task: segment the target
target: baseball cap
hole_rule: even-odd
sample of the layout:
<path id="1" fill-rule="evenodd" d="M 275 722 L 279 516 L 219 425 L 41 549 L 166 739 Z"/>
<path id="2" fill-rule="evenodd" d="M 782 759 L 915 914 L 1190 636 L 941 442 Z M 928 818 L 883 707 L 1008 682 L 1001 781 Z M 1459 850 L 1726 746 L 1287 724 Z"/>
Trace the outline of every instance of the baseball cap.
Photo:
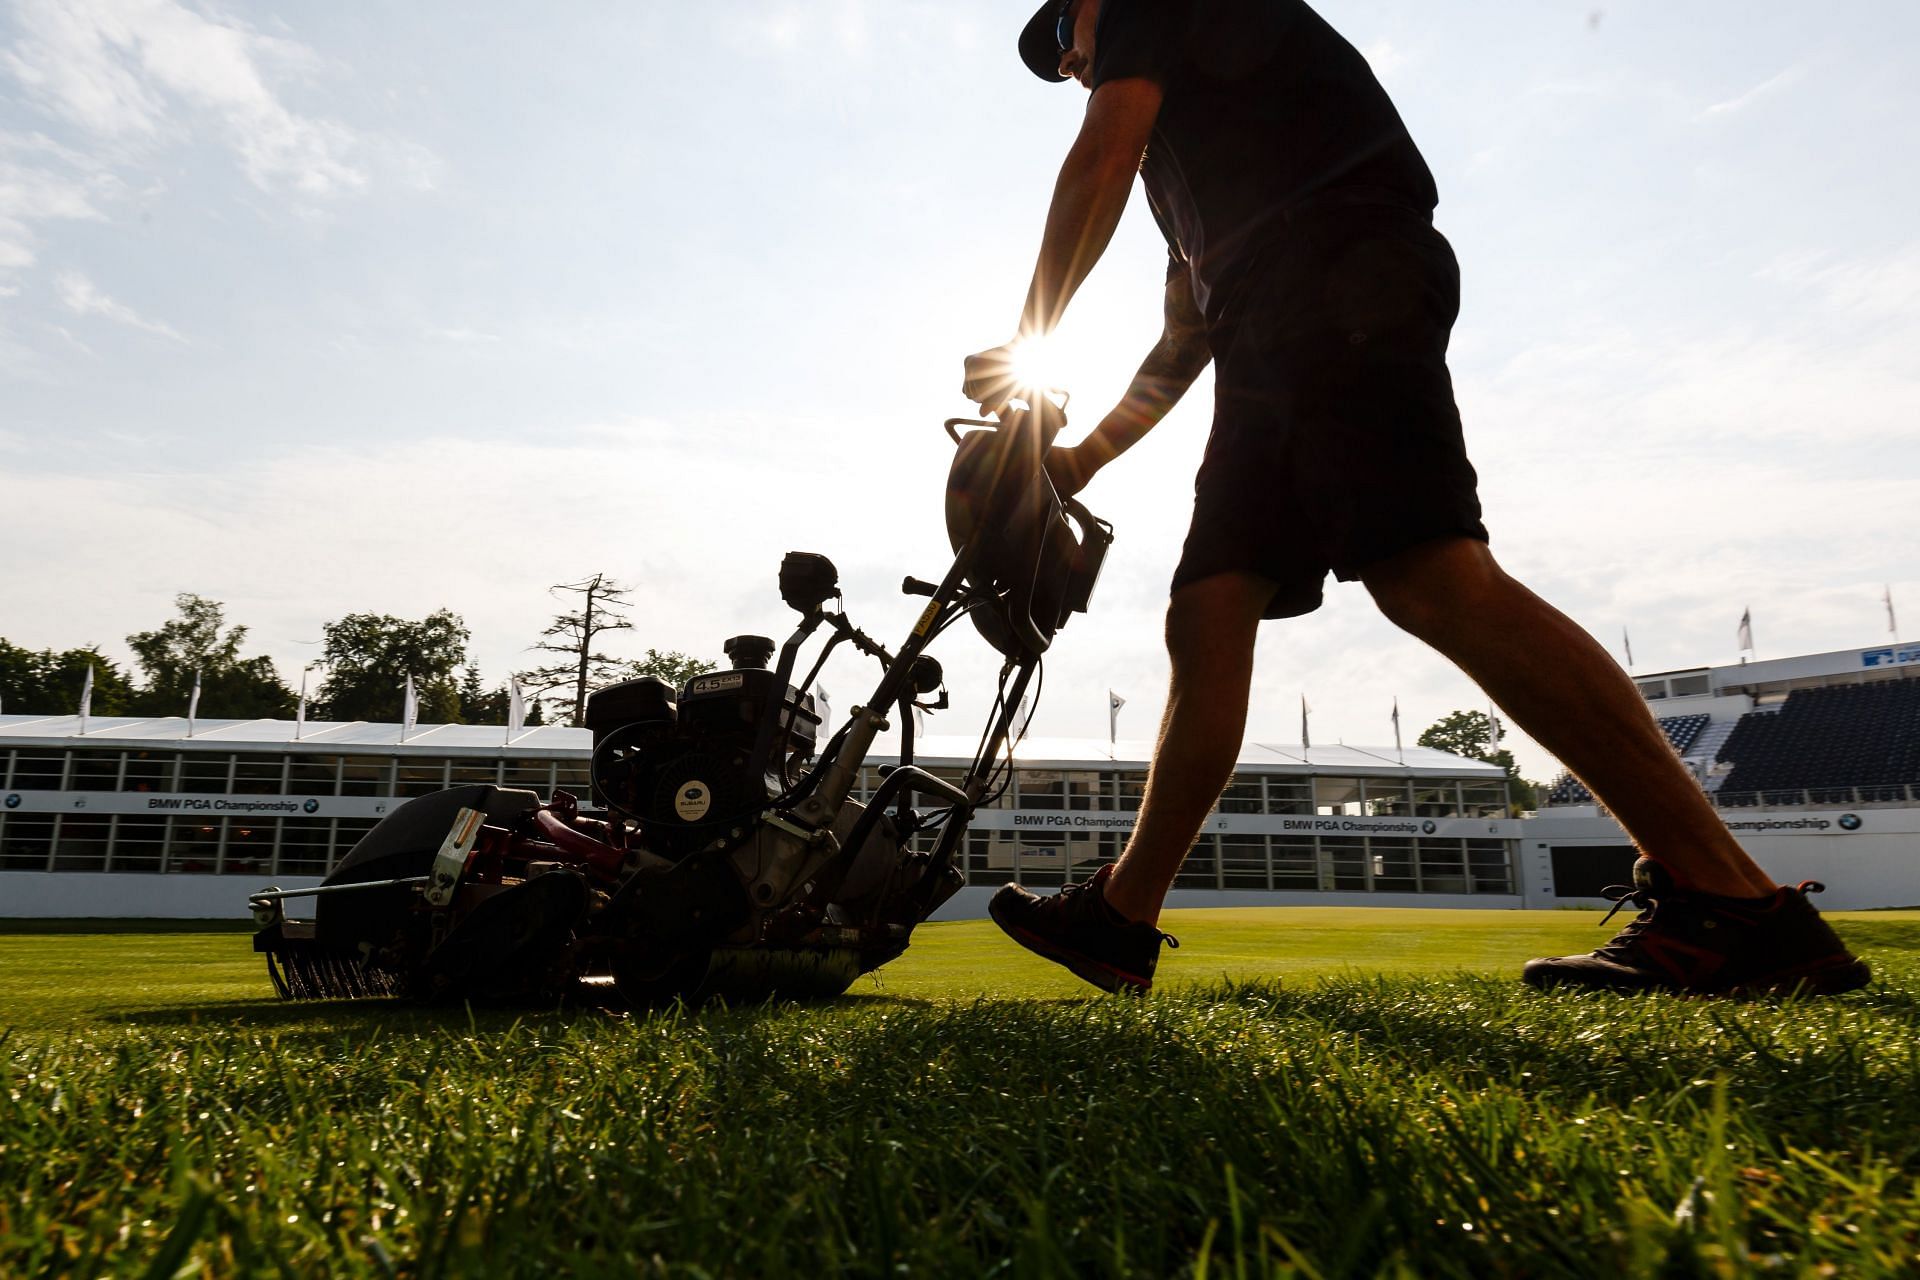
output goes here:
<path id="1" fill-rule="evenodd" d="M 1045 0 L 1021 32 L 1018 44 L 1021 59 L 1036 76 L 1047 82 L 1060 82 L 1069 78 L 1058 73 L 1061 52 L 1057 36 L 1058 21 L 1061 7 L 1060 0 Z"/>

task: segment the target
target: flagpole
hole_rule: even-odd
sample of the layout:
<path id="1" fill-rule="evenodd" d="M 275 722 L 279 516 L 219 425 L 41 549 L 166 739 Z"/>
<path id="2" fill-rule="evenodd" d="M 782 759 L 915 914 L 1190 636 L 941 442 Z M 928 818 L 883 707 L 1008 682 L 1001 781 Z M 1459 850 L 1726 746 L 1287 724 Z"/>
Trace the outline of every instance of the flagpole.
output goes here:
<path id="1" fill-rule="evenodd" d="M 1398 762 L 1404 766 L 1404 749 L 1402 743 L 1402 736 L 1400 718 L 1396 695 L 1393 701 L 1392 719 Z"/>
<path id="2" fill-rule="evenodd" d="M 201 672 L 197 669 L 187 711 L 187 728 L 186 737 L 190 738 L 194 736 L 196 716 L 201 694 Z"/>
<path id="3" fill-rule="evenodd" d="M 297 741 L 303 737 L 307 706 L 308 677 L 314 663 L 309 663 L 301 670 L 301 682 L 296 717 L 296 723 L 293 738 Z"/>

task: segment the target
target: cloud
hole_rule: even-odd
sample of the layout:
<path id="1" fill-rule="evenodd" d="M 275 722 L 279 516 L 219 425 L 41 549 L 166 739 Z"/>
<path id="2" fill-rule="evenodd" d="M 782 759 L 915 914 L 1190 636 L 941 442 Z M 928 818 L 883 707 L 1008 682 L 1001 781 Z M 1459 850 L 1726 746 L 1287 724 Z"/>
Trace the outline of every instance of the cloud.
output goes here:
<path id="1" fill-rule="evenodd" d="M 0 273 L 30 266 L 37 258 L 39 224 L 62 220 L 91 220 L 103 218 L 102 205 L 121 193 L 121 184 L 97 164 L 40 134 L 0 130 Z"/>
<path id="2" fill-rule="evenodd" d="M 187 340 L 169 325 L 143 317 L 129 307 L 100 292 L 88 278 L 78 272 L 65 272 L 58 277 L 57 288 L 62 304 L 75 315 L 98 316 L 183 343 Z"/>
<path id="3" fill-rule="evenodd" d="M 1735 97 L 1706 107 L 1701 114 L 1702 119 L 1734 114 L 1775 93 L 1799 81 L 1804 75 L 1803 69 L 1797 66 L 1787 68 Z"/>
<path id="4" fill-rule="evenodd" d="M 1384 80 L 1388 78 L 1411 61 L 1410 56 L 1400 50 L 1390 41 L 1380 40 L 1366 46 L 1361 51 L 1376 76 Z"/>
<path id="5" fill-rule="evenodd" d="M 263 189 L 289 188 L 314 198 L 363 189 L 368 174 L 356 161 L 357 135 L 336 122 L 295 114 L 268 88 L 261 63 L 298 64 L 310 58 L 301 46 L 214 21 L 169 0 L 23 0 L 17 9 L 20 38 L 0 56 L 0 63 L 42 108 L 102 139 L 126 146 L 150 143 L 178 130 L 171 108 L 176 104 L 215 120 L 250 180 Z"/>

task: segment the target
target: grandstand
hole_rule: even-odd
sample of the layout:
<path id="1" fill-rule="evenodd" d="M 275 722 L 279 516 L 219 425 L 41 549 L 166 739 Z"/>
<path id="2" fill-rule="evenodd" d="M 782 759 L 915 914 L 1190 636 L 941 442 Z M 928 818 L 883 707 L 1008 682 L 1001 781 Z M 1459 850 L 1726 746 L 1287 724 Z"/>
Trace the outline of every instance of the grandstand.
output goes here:
<path id="1" fill-rule="evenodd" d="M 1920 805 L 1920 645 L 1905 645 L 1661 673 L 1636 679 L 1676 752 L 1722 808 Z M 1565 773 L 1549 789 L 1546 804 L 1553 807 L 1594 806 L 1594 797 L 1579 780 Z"/>

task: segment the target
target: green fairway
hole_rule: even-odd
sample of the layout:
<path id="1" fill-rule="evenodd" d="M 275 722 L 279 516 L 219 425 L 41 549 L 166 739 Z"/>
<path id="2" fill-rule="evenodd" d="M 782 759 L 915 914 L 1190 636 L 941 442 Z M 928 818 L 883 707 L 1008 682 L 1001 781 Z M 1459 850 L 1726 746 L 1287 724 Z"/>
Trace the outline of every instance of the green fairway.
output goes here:
<path id="1" fill-rule="evenodd" d="M 1183 940 L 1182 949 L 1165 951 L 1157 983 L 1161 990 L 1236 981 L 1361 972 L 1426 973 L 1513 973 L 1529 957 L 1590 949 L 1612 932 L 1596 928 L 1597 913 L 1340 908 L 1244 908 L 1169 912 L 1161 924 Z M 188 1013 L 199 1006 L 234 1015 L 248 1001 L 270 1009 L 277 1003 L 246 932 L 104 932 L 75 920 L 55 932 L 0 933 L 0 1024 L 26 1030 L 57 1029 L 154 1010 Z M 989 922 L 931 923 L 918 931 L 906 956 L 856 984 L 849 997 L 879 996 L 935 1000 L 946 999 L 1087 996 L 1095 993 L 1069 974 L 1013 946 Z M 1920 919 L 1920 913 L 1873 913 L 1865 920 Z"/>
<path id="2" fill-rule="evenodd" d="M 644 1016 L 411 1009 L 393 1004 L 277 1003 L 245 933 L 47 932 L 0 934 L 0 1224 L 0 1275 L 265 1275 L 1169 1275 L 1912 1275 L 1920 1270 L 1920 912 L 1835 917 L 1881 976 L 1869 991 L 1829 1001 L 1726 1001 L 1532 994 L 1511 979 L 1528 956 L 1595 946 L 1597 914 L 1280 909 L 1171 912 L 1164 924 L 1183 939 L 1147 1002 L 1099 996 L 976 923 L 926 926 L 907 955 L 836 1003 Z"/>

